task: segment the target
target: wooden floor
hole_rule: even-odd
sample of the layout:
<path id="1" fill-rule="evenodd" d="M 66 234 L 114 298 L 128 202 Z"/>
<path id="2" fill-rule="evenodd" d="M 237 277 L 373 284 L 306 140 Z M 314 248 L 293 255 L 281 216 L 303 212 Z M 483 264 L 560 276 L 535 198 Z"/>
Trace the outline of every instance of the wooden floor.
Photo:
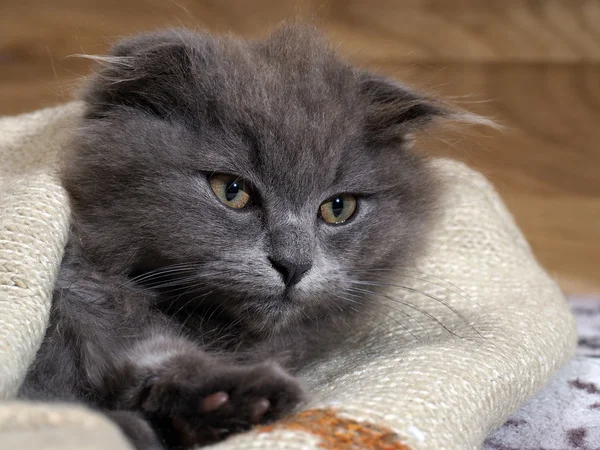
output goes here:
<path id="1" fill-rule="evenodd" d="M 493 117 L 506 127 L 504 131 L 478 131 L 454 132 L 438 139 L 426 139 L 423 144 L 427 152 L 463 159 L 487 174 L 496 184 L 543 264 L 559 279 L 566 290 L 573 292 L 600 292 L 600 1 L 594 0 L 281 0 L 0 0 L 0 114 L 14 114 L 69 100 L 81 77 L 89 72 L 88 62 L 67 56 L 77 53 L 104 53 L 112 40 L 123 35 L 164 26 L 204 27 L 217 32 L 232 31 L 245 35 L 258 35 L 287 17 L 316 17 L 344 53 L 355 61 L 448 97 L 473 110 Z"/>

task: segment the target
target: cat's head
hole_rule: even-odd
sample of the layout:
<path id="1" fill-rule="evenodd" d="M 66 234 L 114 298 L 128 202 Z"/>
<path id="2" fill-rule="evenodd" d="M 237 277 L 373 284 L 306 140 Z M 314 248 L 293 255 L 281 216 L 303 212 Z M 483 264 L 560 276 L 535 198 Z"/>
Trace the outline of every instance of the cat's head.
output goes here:
<path id="1" fill-rule="evenodd" d="M 361 309 L 364 296 L 350 292 L 356 280 L 371 278 L 380 270 L 410 263 L 427 230 L 435 188 L 425 162 L 407 148 L 410 134 L 451 111 L 403 86 L 352 66 L 340 59 L 313 29 L 289 24 L 263 40 L 218 39 L 181 30 L 139 36 L 116 45 L 110 57 L 97 58 L 103 66 L 83 94 L 87 109 L 64 167 L 63 179 L 72 201 L 77 236 L 91 260 L 108 271 L 137 274 L 165 268 L 161 277 L 146 277 L 157 285 L 171 274 L 164 293 L 201 302 L 217 303 L 224 312 L 256 332 L 278 330 L 304 320 L 312 321 Z"/>

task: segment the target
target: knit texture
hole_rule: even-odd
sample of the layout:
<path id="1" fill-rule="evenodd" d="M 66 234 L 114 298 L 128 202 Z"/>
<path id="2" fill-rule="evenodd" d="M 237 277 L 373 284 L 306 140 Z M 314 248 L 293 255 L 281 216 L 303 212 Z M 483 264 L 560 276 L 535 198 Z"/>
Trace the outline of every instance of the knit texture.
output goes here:
<path id="1" fill-rule="evenodd" d="M 0 400 L 15 394 L 28 366 L 33 360 L 45 331 L 49 313 L 51 290 L 67 237 L 68 219 L 67 198 L 57 179 L 57 158 L 68 137 L 70 126 L 73 122 L 73 114 L 77 106 L 40 111 L 23 116 L 0 119 Z"/>
<path id="2" fill-rule="evenodd" d="M 570 360 L 567 365 L 556 374 L 548 384 L 509 418 L 502 427 L 491 434 L 485 442 L 482 450 L 600 450 L 600 296 L 578 297 L 574 296 L 569 298 L 569 303 L 576 317 L 579 337 L 576 357 Z"/>
<path id="3" fill-rule="evenodd" d="M 382 302 L 378 311 L 365 317 L 364 328 L 355 331 L 342 349 L 309 367 L 301 375 L 312 392 L 312 400 L 299 412 L 278 423 L 256 429 L 213 446 L 217 449 L 409 449 L 465 450 L 480 448 L 485 437 L 533 394 L 567 361 L 574 351 L 576 340 L 574 321 L 560 290 L 534 259 L 530 249 L 496 192 L 484 177 L 460 163 L 438 159 L 432 163 L 445 186 L 443 207 L 426 256 L 418 267 L 405 268 L 389 277 L 396 286 L 383 288 L 377 298 Z M 82 107 L 75 103 L 18 117 L 0 119 L 0 399 L 13 397 L 43 338 L 51 300 L 51 291 L 68 231 L 68 203 L 56 176 L 57 160 L 79 116 Z M 72 406 L 29 404 L 12 400 L 0 405 L 0 448 L 33 449 L 74 448 L 122 450 L 130 447 L 111 423 L 92 413 Z"/>

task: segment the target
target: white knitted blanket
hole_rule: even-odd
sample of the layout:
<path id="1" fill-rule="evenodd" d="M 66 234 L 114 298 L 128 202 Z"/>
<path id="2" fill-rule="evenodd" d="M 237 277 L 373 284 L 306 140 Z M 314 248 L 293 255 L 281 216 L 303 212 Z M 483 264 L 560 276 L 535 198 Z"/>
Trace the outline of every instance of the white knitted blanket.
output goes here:
<path id="1" fill-rule="evenodd" d="M 569 302 L 577 320 L 579 336 L 577 352 L 575 357 L 553 377 L 550 383 L 510 417 L 501 428 L 492 433 L 485 442 L 482 450 L 600 450 L 600 297 L 570 297 Z"/>
<path id="2" fill-rule="evenodd" d="M 393 277 L 401 288 L 389 292 L 389 296 L 417 305 L 424 313 L 390 300 L 339 352 L 307 369 L 303 375 L 312 392 L 312 401 L 304 410 L 272 426 L 258 428 L 213 447 L 217 449 L 441 449 L 455 450 L 480 448 L 486 436 L 531 396 L 567 361 L 574 351 L 576 340 L 574 321 L 557 286 L 539 266 L 505 206 L 485 178 L 459 163 L 440 159 L 434 163 L 447 188 L 442 217 L 435 231 L 428 256 L 419 267 L 404 270 Z M 75 103 L 22 116 L 0 119 L 0 400 L 0 449 L 91 449 L 122 450 L 130 448 L 117 429 L 97 414 L 67 405 L 29 404 L 12 399 L 41 342 L 48 317 L 51 288 L 67 236 L 69 204 L 56 178 L 56 161 L 80 113 L 80 105 Z"/>

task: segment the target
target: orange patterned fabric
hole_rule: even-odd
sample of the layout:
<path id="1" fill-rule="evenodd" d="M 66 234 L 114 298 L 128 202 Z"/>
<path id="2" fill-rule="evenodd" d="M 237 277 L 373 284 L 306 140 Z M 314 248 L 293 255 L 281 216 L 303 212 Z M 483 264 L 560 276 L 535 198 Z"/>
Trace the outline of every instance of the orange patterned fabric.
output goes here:
<path id="1" fill-rule="evenodd" d="M 389 429 L 385 427 L 340 417 L 331 409 L 310 409 L 291 416 L 272 425 L 258 428 L 258 432 L 268 432 L 281 429 L 308 433 L 318 437 L 320 441 L 319 447 L 329 450 L 412 450 L 407 446 L 401 443 L 398 435 Z"/>

